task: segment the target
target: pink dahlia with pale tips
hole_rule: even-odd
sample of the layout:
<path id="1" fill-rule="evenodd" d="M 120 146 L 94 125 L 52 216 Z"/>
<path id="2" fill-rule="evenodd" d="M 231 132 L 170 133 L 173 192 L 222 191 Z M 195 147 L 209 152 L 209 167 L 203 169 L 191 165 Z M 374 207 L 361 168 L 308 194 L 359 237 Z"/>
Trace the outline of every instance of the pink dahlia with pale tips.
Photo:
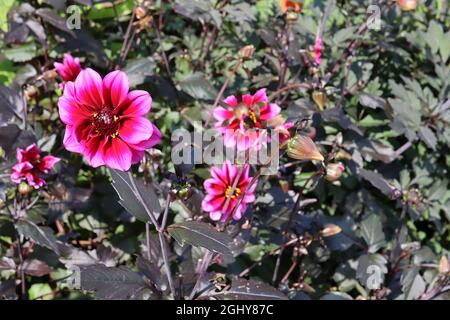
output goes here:
<path id="1" fill-rule="evenodd" d="M 213 111 L 213 117 L 217 120 L 215 127 L 219 132 L 223 133 L 224 139 L 224 143 L 226 147 L 233 147 L 237 145 L 237 150 L 246 150 L 250 148 L 254 148 L 259 149 L 262 144 L 270 140 L 268 129 L 276 129 L 271 127 L 271 121 L 280 115 L 281 110 L 279 106 L 269 102 L 266 93 L 266 89 L 262 88 L 253 95 L 245 94 L 240 101 L 234 96 L 227 97 L 224 101 L 228 107 L 216 107 Z M 280 127 L 287 129 L 293 126 L 289 123 L 283 123 Z M 286 139 L 284 134 L 280 140 Z M 279 132 L 280 125 L 276 128 Z"/>
<path id="2" fill-rule="evenodd" d="M 202 203 L 202 209 L 207 212 L 212 220 L 225 222 L 233 211 L 237 204 L 238 200 L 242 194 L 247 188 L 252 178 L 253 177 L 249 177 L 249 166 L 245 165 L 237 183 L 235 190 L 233 192 L 233 185 L 237 176 L 239 175 L 239 168 L 229 162 L 225 162 L 221 168 L 213 166 L 211 169 L 211 178 L 204 181 L 204 187 L 207 194 Z M 239 220 L 245 212 L 247 203 L 255 202 L 254 190 L 257 184 L 256 181 L 247 191 L 241 203 L 235 212 L 232 218 L 235 220 Z"/>
<path id="3" fill-rule="evenodd" d="M 74 58 L 71 54 L 67 53 L 65 55 L 64 53 L 64 58 L 62 63 L 58 62 L 55 62 L 54 65 L 55 69 L 60 76 L 65 80 L 63 81 L 74 81 L 82 69 L 78 58 Z"/>
<path id="4" fill-rule="evenodd" d="M 46 184 L 45 180 L 42 178 L 42 174 L 48 174 L 54 166 L 60 159 L 56 157 L 49 155 L 42 157 L 40 155 L 40 151 L 36 144 L 32 144 L 25 149 L 18 148 L 16 152 L 16 157 L 19 162 L 12 167 L 11 181 L 17 184 L 25 180 L 28 184 L 36 189 L 40 188 Z"/>
<path id="5" fill-rule="evenodd" d="M 145 117 L 151 109 L 152 99 L 148 92 L 140 90 L 129 91 L 129 82 L 125 73 L 121 71 L 115 71 L 108 74 L 103 78 L 94 70 L 88 68 L 81 71 L 74 82 L 67 82 L 63 96 L 59 97 L 58 105 L 61 120 L 67 125 L 64 140 L 64 146 L 69 151 L 83 154 L 88 163 L 94 167 L 105 165 L 110 168 L 127 171 L 131 165 L 138 162 L 143 158 L 145 150 L 154 146 L 160 142 L 161 136 L 160 130 Z"/>

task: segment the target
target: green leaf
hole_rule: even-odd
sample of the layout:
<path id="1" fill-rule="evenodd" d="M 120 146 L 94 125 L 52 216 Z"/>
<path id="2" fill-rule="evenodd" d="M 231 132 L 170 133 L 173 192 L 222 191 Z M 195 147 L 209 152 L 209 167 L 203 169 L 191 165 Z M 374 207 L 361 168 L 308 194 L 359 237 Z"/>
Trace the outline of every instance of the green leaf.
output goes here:
<path id="1" fill-rule="evenodd" d="M 374 214 L 370 214 L 366 219 L 362 221 L 360 226 L 361 230 L 361 234 L 365 241 L 369 247 L 369 252 L 373 253 L 385 245 L 386 241 L 385 240 L 385 235 L 382 228 L 382 224 L 378 215 Z"/>
<path id="2" fill-rule="evenodd" d="M 3 52 L 6 58 L 12 61 L 17 62 L 23 62 L 28 61 L 32 59 L 36 56 L 36 45 L 33 43 L 29 43 L 31 44 L 26 44 L 18 46 L 11 48 L 4 49 Z"/>
<path id="3" fill-rule="evenodd" d="M 366 254 L 359 257 L 358 261 L 358 265 L 357 269 L 356 274 L 357 279 L 368 289 L 373 290 L 379 289 L 384 281 L 384 276 L 388 271 L 387 266 L 386 268 L 387 261 L 385 257 L 379 254 Z"/>
<path id="4" fill-rule="evenodd" d="M 217 95 L 217 92 L 205 78 L 204 74 L 197 72 L 188 76 L 181 81 L 180 84 L 181 89 L 187 93 L 191 96 L 196 99 L 211 101 L 214 100 Z"/>
<path id="5" fill-rule="evenodd" d="M 402 285 L 402 290 L 404 293 L 404 299 L 409 300 L 413 300 L 418 298 L 424 293 L 426 288 L 426 284 L 422 277 L 420 276 L 418 268 L 411 268 L 406 270 L 402 273 L 400 281 Z"/>
<path id="6" fill-rule="evenodd" d="M 161 212 L 161 209 L 159 201 L 153 189 L 150 185 L 146 185 L 140 180 L 134 178 L 131 173 L 118 170 L 110 169 L 110 173 L 113 180 L 112 185 L 116 191 L 120 198 L 119 203 L 130 213 L 143 222 L 151 222 L 147 209 L 152 212 L 157 220 Z"/>
<path id="7" fill-rule="evenodd" d="M 33 240 L 39 245 L 47 248 L 53 251 L 59 255 L 60 253 L 60 248 L 59 243 L 57 239 L 52 230 L 48 227 L 41 227 L 30 221 L 26 220 L 19 220 L 15 225 L 18 232 L 25 237 Z"/>
<path id="8" fill-rule="evenodd" d="M 203 247 L 214 252 L 226 255 L 232 255 L 230 244 L 232 240 L 227 234 L 216 230 L 210 225 L 206 223 L 193 221 L 189 221 L 183 223 L 170 225 L 167 229 L 171 236 L 182 246 L 186 243 L 196 246 Z"/>
<path id="9" fill-rule="evenodd" d="M 211 295 L 216 298 L 222 299 L 237 300 L 287 300 L 286 296 L 282 293 L 271 286 L 265 283 L 253 280 L 248 280 L 240 278 L 233 279 L 230 287 L 218 293 Z"/>
<path id="10" fill-rule="evenodd" d="M 53 292 L 49 284 L 45 283 L 35 283 L 30 287 L 28 291 L 29 299 L 32 300 L 37 300 L 35 299 L 44 300 L 51 300 L 53 297 Z"/>
<path id="11" fill-rule="evenodd" d="M 131 86 L 135 86 L 141 84 L 145 82 L 147 77 L 153 75 L 156 64 L 151 57 L 143 57 L 145 58 L 140 58 L 128 61 L 126 66 L 123 70 L 127 75 Z"/>
<path id="12" fill-rule="evenodd" d="M 96 293 L 96 299 L 106 300 L 133 299 L 147 299 L 151 296 L 151 292 L 143 278 L 138 274 L 123 266 L 117 268 L 113 267 L 108 267 L 101 265 L 94 265 L 90 266 L 84 266 L 80 267 L 80 283 L 81 289 L 94 292 Z"/>

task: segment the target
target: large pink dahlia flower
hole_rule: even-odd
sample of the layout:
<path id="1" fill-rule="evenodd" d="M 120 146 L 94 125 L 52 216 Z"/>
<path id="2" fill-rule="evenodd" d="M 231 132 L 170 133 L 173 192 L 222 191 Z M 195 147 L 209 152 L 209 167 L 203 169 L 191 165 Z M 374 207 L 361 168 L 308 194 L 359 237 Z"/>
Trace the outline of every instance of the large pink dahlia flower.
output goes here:
<path id="1" fill-rule="evenodd" d="M 56 163 L 60 161 L 60 158 L 49 155 L 42 157 L 40 155 L 40 151 L 36 144 L 32 144 L 25 149 L 18 148 L 16 152 L 16 156 L 18 163 L 13 166 L 12 169 L 11 180 L 18 185 L 21 181 L 26 180 L 29 185 L 37 189 L 45 185 L 46 181 L 42 178 L 42 174 L 48 174 Z"/>
<path id="2" fill-rule="evenodd" d="M 224 135 L 224 143 L 226 147 L 233 147 L 237 145 L 237 150 L 246 150 L 250 148 L 254 148 L 259 149 L 262 144 L 270 140 L 268 129 L 273 129 L 270 122 L 279 116 L 281 109 L 277 104 L 269 103 L 266 93 L 266 89 L 262 88 L 253 95 L 244 94 L 240 103 L 235 96 L 228 96 L 224 101 L 228 107 L 216 107 L 213 111 L 213 115 L 216 120 L 215 128 Z M 286 129 L 286 133 L 288 128 L 292 127 L 292 123 L 284 123 L 280 126 Z M 279 140 L 284 140 L 289 137 L 282 135 Z M 280 127 L 277 128 L 280 133 Z"/>
<path id="3" fill-rule="evenodd" d="M 144 151 L 159 143 L 161 139 L 161 134 L 157 127 L 145 117 L 151 108 L 152 100 L 148 92 L 140 90 L 129 91 L 129 82 L 125 73 L 121 71 L 115 71 L 106 75 L 103 80 L 99 74 L 92 69 L 88 68 L 80 72 L 75 82 L 67 82 L 63 96 L 59 97 L 58 105 L 61 120 L 67 125 L 64 140 L 64 147 L 70 151 L 83 154 L 90 165 L 96 167 L 103 165 L 124 171 L 128 170 L 132 164 L 139 162 L 144 157 Z"/>
<path id="4" fill-rule="evenodd" d="M 239 168 L 229 162 L 225 162 L 221 168 L 213 166 L 211 169 L 211 174 L 212 178 L 205 180 L 204 185 L 207 194 L 202 203 L 202 209 L 209 213 L 210 218 L 215 221 L 221 220 L 222 222 L 226 221 L 236 206 L 239 198 L 246 189 L 253 177 L 249 177 L 249 166 L 245 165 L 239 179 L 233 194 L 231 193 L 234 182 L 239 173 Z M 246 204 L 256 201 L 255 200 L 254 190 L 257 184 L 256 181 L 246 193 L 241 203 L 234 213 L 233 218 L 235 220 L 239 220 L 245 212 Z M 226 203 L 228 198 L 230 199 L 226 207 Z"/>

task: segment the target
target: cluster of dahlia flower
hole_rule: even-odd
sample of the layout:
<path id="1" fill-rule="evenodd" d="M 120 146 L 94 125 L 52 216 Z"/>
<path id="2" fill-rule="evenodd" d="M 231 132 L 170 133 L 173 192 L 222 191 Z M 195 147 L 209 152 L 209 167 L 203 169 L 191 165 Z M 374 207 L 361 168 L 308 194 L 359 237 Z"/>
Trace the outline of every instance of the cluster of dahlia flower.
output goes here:
<path id="1" fill-rule="evenodd" d="M 56 70 L 64 81 L 61 86 L 63 93 L 58 102 L 60 119 L 66 126 L 63 142 L 66 150 L 83 155 L 89 165 L 96 167 L 104 165 L 110 168 L 126 171 L 134 164 L 142 160 L 145 151 L 159 143 L 161 139 L 161 132 L 147 117 L 152 105 L 152 98 L 148 92 L 141 90 L 130 90 L 127 75 L 119 70 L 111 72 L 103 78 L 95 71 L 89 68 L 83 69 L 78 59 L 66 53 L 62 63 L 54 63 Z M 277 135 L 281 146 L 288 145 L 288 155 L 296 159 L 324 161 L 324 158 L 311 139 L 304 136 L 291 137 L 289 130 L 294 124 L 284 120 L 279 106 L 270 102 L 266 94 L 266 88 L 262 88 L 253 95 L 245 94 L 239 99 L 233 95 L 224 99 L 225 105 L 214 108 L 212 115 L 216 120 L 215 127 L 223 136 L 225 146 L 234 148 L 242 152 L 251 148 L 257 150 L 272 140 L 266 132 L 273 129 Z M 211 178 L 204 181 L 206 195 L 202 203 L 203 210 L 207 212 L 212 220 L 226 222 L 230 218 L 240 220 L 246 211 L 247 204 L 254 202 L 257 181 L 250 176 L 250 167 L 248 163 L 239 166 L 227 161 L 220 167 L 215 165 L 211 169 Z M 60 159 L 49 155 L 41 158 L 39 148 L 34 144 L 24 150 L 18 148 L 17 155 L 18 164 L 14 165 L 11 180 L 16 183 L 26 180 L 31 187 L 38 188 L 46 184 L 41 175 L 49 172 Z M 327 180 L 334 181 L 339 177 L 344 169 L 341 163 L 327 168 Z M 318 62 L 320 64 L 320 52 L 316 52 Z M 319 41 L 317 51 L 321 50 Z"/>

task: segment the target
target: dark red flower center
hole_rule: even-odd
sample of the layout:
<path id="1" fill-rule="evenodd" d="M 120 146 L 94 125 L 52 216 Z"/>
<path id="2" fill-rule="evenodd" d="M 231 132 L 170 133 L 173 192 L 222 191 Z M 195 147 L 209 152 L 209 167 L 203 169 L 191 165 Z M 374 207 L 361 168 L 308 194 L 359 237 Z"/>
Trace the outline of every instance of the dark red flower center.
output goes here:
<path id="1" fill-rule="evenodd" d="M 98 112 L 93 115 L 93 120 L 92 124 L 94 127 L 95 132 L 99 134 L 99 135 L 116 137 L 118 134 L 118 122 L 119 118 L 108 108 L 104 108 Z"/>

